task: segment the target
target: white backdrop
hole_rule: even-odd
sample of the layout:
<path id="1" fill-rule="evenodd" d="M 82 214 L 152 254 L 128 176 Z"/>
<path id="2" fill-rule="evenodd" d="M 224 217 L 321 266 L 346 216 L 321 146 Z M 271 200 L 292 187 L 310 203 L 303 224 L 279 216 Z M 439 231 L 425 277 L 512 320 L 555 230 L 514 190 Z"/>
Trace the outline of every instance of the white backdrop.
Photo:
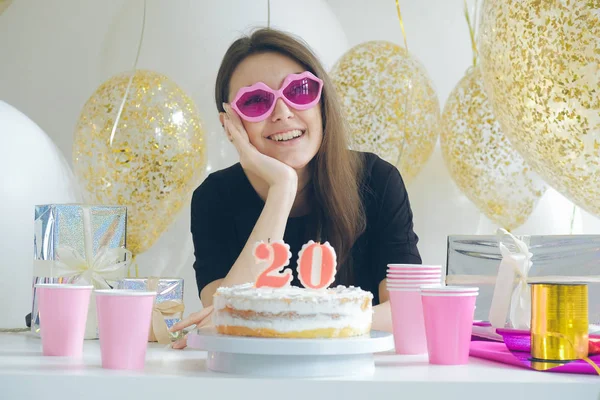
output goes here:
<path id="1" fill-rule="evenodd" d="M 112 74 L 130 69 L 134 59 L 141 21 L 143 0 L 115 0 L 104 2 L 92 0 L 16 0 L 0 17 L 0 98 L 22 111 L 41 127 L 70 161 L 74 127 L 83 104 L 100 83 Z M 217 68 L 228 43 L 252 26 L 265 25 L 267 17 L 267 0 L 210 0 L 148 0 L 146 31 L 139 66 L 167 74 L 192 96 L 198 106 L 207 130 L 209 167 L 212 171 L 225 167 L 236 161 L 234 149 L 222 136 L 213 101 L 213 86 Z M 364 41 L 378 39 L 403 43 L 393 0 L 305 0 L 301 3 L 289 0 L 271 0 L 271 24 L 302 36 L 329 67 L 350 47 Z M 409 48 L 426 67 L 435 85 L 442 107 L 448 95 L 471 63 L 471 48 L 461 0 L 405 0 L 401 2 Z M 438 147 L 427 165 L 408 189 L 415 216 L 415 228 L 421 239 L 419 247 L 425 263 L 445 263 L 446 239 L 448 234 L 494 233 L 496 227 L 481 214 L 453 183 L 445 167 Z M 193 256 L 189 228 L 189 208 L 186 208 L 151 250 L 139 257 L 141 274 L 182 275 L 186 280 L 186 313 L 199 307 L 192 267 Z M 515 233 L 546 234 L 570 233 L 573 205 L 554 190 L 549 190 L 529 220 Z M 576 211 L 573 233 L 600 233 L 600 221 L 583 212 Z"/>

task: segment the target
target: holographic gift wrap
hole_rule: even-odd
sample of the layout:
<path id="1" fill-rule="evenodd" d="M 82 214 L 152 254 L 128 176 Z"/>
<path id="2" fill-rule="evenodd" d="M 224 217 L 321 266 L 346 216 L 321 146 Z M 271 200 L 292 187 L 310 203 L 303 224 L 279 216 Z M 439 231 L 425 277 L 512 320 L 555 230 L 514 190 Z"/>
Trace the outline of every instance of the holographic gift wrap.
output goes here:
<path id="1" fill-rule="evenodd" d="M 181 331 L 173 333 L 168 331 L 173 325 L 181 320 L 183 316 L 184 306 L 183 298 L 184 292 L 184 280 L 180 278 L 166 278 L 150 277 L 148 278 L 125 278 L 120 281 L 118 285 L 118 289 L 125 289 L 141 291 L 156 291 L 157 293 L 153 310 L 153 320 L 149 340 L 165 344 L 179 339 L 183 336 Z"/>
<path id="2" fill-rule="evenodd" d="M 115 249 L 124 249 L 126 242 L 126 232 L 127 210 L 125 206 L 93 206 L 77 204 L 51 204 L 35 206 L 34 235 L 34 268 L 32 318 L 31 329 L 33 333 L 40 334 L 38 307 L 35 289 L 35 283 L 73 283 L 81 280 L 81 274 L 60 275 L 58 268 L 53 267 L 54 262 L 59 261 L 59 249 L 66 249 L 82 258 L 92 260 L 95 264 L 98 254 Z M 94 274 L 94 280 L 107 278 L 102 284 L 102 288 L 112 288 L 127 274 L 127 270 L 124 269 L 105 274 Z M 97 334 L 86 332 L 86 338 L 95 338 Z M 90 243 L 86 243 L 86 236 L 90 237 Z M 91 254 L 87 254 L 86 247 L 91 250 Z"/>

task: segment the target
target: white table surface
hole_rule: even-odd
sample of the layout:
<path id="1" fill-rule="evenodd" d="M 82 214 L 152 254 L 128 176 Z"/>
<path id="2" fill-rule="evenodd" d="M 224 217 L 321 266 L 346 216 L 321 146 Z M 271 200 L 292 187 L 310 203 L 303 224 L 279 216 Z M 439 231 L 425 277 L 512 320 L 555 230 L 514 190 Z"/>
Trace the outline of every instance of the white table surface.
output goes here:
<path id="1" fill-rule="evenodd" d="M 149 344 L 145 371 L 136 373 L 101 369 L 98 341 L 85 341 L 83 359 L 78 361 L 57 357 L 42 357 L 41 352 L 41 340 L 27 333 L 13 334 L 1 333 L 0 338 L 0 399 L 63 399 L 183 399 L 187 397 L 197 400 L 214 399 L 309 400 L 342 398 L 368 400 L 385 399 L 476 399 L 480 400 L 549 399 L 600 399 L 600 376 L 563 374 L 532 371 L 474 358 L 465 366 L 429 366 L 426 356 L 401 356 L 390 353 L 376 354 L 376 367 L 374 375 L 360 378 L 278 379 L 252 378 L 215 373 L 205 370 L 206 353 L 191 349 L 175 350 L 156 344 Z"/>

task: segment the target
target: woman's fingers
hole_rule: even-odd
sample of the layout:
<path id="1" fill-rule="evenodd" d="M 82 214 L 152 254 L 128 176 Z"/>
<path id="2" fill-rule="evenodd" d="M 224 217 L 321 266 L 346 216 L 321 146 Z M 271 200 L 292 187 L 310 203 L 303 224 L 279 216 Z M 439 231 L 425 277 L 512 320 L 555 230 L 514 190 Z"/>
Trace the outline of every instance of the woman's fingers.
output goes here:
<path id="1" fill-rule="evenodd" d="M 198 327 L 196 328 L 200 328 L 211 325 L 212 323 L 212 319 L 210 318 L 206 318 L 196 326 Z"/>
<path id="2" fill-rule="evenodd" d="M 210 306 L 198 312 L 191 314 L 189 317 L 177 324 L 173 325 L 170 331 L 177 331 L 191 325 L 196 324 L 196 328 L 200 328 L 211 325 L 212 323 L 210 316 L 214 307 Z M 174 349 L 184 349 L 187 345 L 187 339 L 188 333 L 183 338 L 172 343 L 171 346 Z"/>
<path id="3" fill-rule="evenodd" d="M 226 123 L 228 118 L 226 113 L 220 113 L 223 119 L 223 124 L 222 126 L 227 137 L 230 142 L 233 142 L 233 139 L 230 133 L 228 128 L 226 127 Z"/>
<path id="4" fill-rule="evenodd" d="M 229 104 L 223 102 L 223 106 L 225 110 L 227 115 L 232 123 L 234 128 L 239 132 L 244 132 L 245 134 L 245 130 L 242 122 L 240 118 L 236 112 L 231 108 Z"/>
<path id="5" fill-rule="evenodd" d="M 172 326 L 170 330 L 172 332 L 176 332 L 181 330 L 187 327 L 195 324 L 197 328 L 205 326 L 210 325 L 212 321 L 210 317 L 214 306 L 210 306 L 205 308 L 198 312 L 190 314 L 187 318 Z M 183 338 L 172 343 L 171 346 L 174 349 L 184 349 L 187 345 L 187 333 Z"/>
<path id="6" fill-rule="evenodd" d="M 224 121 L 224 125 L 225 131 L 230 141 L 234 146 L 240 155 L 241 156 L 243 150 L 240 146 L 242 145 L 242 142 L 240 138 L 240 135 L 237 134 L 237 131 L 233 126 L 229 118 L 226 116 Z"/>
<path id="7" fill-rule="evenodd" d="M 186 347 L 187 345 L 187 333 L 183 338 L 179 340 L 172 343 L 171 347 L 174 349 L 182 349 Z"/>
<path id="8" fill-rule="evenodd" d="M 176 332 L 181 330 L 192 325 L 201 323 L 204 320 L 211 314 L 213 307 L 209 306 L 197 312 L 191 314 L 186 318 L 179 322 L 173 325 L 170 330 L 172 332 Z"/>
<path id="9" fill-rule="evenodd" d="M 226 130 L 229 134 L 231 138 L 230 140 L 236 149 L 240 157 L 240 161 L 244 164 L 247 157 L 257 151 L 252 145 L 249 141 L 248 136 L 245 130 L 241 132 L 235 127 L 229 118 L 226 118 L 224 125 Z"/>

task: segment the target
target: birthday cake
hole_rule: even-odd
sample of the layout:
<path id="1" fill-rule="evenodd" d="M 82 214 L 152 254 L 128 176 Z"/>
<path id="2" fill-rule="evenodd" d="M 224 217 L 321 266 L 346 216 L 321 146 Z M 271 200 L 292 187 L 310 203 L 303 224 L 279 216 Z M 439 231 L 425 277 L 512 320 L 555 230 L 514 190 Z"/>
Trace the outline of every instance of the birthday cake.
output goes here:
<path id="1" fill-rule="evenodd" d="M 360 336 L 370 332 L 372 320 L 372 294 L 355 287 L 340 286 L 324 289 L 310 289 L 292 286 L 280 287 L 256 287 L 251 283 L 236 286 L 219 288 L 214 296 L 213 322 L 218 333 L 237 336 L 296 338 L 330 338 Z"/>
<path id="2" fill-rule="evenodd" d="M 334 249 L 327 243 L 316 243 L 311 240 L 303 246 L 298 255 L 297 275 L 303 287 L 290 286 L 292 271 L 287 266 L 291 257 L 289 246 L 282 241 L 262 242 L 257 243 L 254 249 L 256 263 L 266 263 L 267 267 L 254 283 L 218 288 L 213 298 L 213 322 L 218 333 L 227 335 L 265 337 L 296 338 L 333 338 L 359 336 L 370 332 L 372 321 L 372 293 L 364 291 L 360 288 L 340 286 L 328 288 L 335 278 L 337 261 Z"/>

